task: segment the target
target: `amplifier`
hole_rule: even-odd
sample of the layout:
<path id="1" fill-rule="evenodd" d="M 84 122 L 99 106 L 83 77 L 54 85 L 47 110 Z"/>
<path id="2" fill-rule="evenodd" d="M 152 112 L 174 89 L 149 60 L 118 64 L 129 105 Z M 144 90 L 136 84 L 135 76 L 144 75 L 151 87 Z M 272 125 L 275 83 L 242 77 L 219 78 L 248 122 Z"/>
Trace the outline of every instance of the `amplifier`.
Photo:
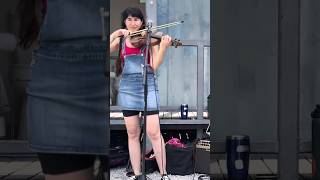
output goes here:
<path id="1" fill-rule="evenodd" d="M 196 145 L 195 160 L 195 172 L 198 173 L 205 174 L 209 174 L 210 156 L 210 141 L 208 140 L 199 140 Z"/>

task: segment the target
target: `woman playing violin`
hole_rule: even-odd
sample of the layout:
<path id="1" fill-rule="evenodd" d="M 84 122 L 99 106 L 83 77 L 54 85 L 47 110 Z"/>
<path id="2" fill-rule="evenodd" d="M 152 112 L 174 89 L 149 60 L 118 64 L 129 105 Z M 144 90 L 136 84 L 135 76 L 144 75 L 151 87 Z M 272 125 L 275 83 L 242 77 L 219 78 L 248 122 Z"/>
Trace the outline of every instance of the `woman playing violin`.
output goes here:
<path id="1" fill-rule="evenodd" d="M 117 51 L 120 47 L 120 61 L 118 61 L 116 66 L 118 75 L 121 74 L 121 78 L 119 87 L 119 91 L 117 99 L 118 105 L 121 107 L 128 135 L 128 143 L 130 159 L 135 176 L 130 177 L 133 179 L 138 179 L 138 177 L 141 173 L 140 162 L 141 157 L 140 140 L 140 135 L 141 129 L 139 121 L 139 112 L 143 113 L 144 107 L 143 67 L 146 51 L 145 46 L 139 47 L 138 48 L 133 46 L 130 41 L 129 35 L 137 31 L 145 28 L 145 19 L 140 9 L 136 8 L 127 8 L 122 13 L 122 29 L 115 30 L 110 36 L 110 53 Z M 167 35 L 161 37 L 161 41 L 159 45 L 152 46 L 149 51 L 150 57 L 148 54 L 147 79 L 148 88 L 147 105 L 147 134 L 152 144 L 158 166 L 163 180 L 168 180 L 169 178 L 166 173 L 166 154 L 164 141 L 160 131 L 159 110 L 159 97 L 157 85 L 155 81 L 154 71 L 162 64 L 166 49 L 171 45 L 171 37 Z M 122 35 L 122 40 L 119 39 Z"/>

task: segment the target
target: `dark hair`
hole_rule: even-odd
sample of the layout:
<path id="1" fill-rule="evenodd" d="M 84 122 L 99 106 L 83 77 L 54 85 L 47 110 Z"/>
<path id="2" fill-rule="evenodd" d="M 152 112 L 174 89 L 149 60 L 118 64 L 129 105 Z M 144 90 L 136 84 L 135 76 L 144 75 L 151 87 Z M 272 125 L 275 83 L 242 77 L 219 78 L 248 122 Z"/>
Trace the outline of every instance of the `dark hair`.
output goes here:
<path id="1" fill-rule="evenodd" d="M 19 18 L 19 30 L 18 34 L 19 40 L 18 44 L 20 47 L 25 49 L 31 47 L 36 40 L 37 40 L 40 30 L 40 28 L 46 12 L 46 8 L 45 6 L 46 0 L 20 0 L 20 1 L 17 7 Z"/>
<path id="2" fill-rule="evenodd" d="M 134 7 L 130 7 L 123 10 L 123 12 L 121 14 L 121 28 L 124 29 L 126 28 L 125 21 L 127 18 L 127 17 L 131 15 L 133 17 L 137 17 L 142 21 L 142 25 L 140 29 L 144 29 L 145 27 L 145 21 L 144 16 L 141 10 L 141 9 Z"/>
<path id="3" fill-rule="evenodd" d="M 141 25 L 140 29 L 144 29 L 145 27 L 145 19 L 143 14 L 141 10 L 141 9 L 134 7 L 129 7 L 122 11 L 121 16 L 121 27 L 122 29 L 126 29 L 125 20 L 126 20 L 128 16 L 137 17 L 142 21 L 142 27 Z M 119 76 L 122 72 L 122 60 L 120 58 L 120 53 L 117 60 L 115 66 L 116 64 L 116 75 Z M 119 48 L 121 48 L 121 45 L 120 43 Z M 120 50 L 118 51 L 120 52 Z M 120 42 L 121 43 L 121 40 Z"/>

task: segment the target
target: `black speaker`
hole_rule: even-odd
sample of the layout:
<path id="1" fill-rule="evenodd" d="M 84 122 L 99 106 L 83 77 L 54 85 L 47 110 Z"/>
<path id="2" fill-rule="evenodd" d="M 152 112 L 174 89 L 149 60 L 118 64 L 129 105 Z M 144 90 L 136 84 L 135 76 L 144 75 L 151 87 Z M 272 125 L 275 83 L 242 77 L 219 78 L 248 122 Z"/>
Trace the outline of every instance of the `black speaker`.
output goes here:
<path id="1" fill-rule="evenodd" d="M 205 174 L 209 174 L 210 156 L 210 141 L 208 140 L 199 140 L 196 145 L 195 154 L 195 172 L 198 173 Z"/>

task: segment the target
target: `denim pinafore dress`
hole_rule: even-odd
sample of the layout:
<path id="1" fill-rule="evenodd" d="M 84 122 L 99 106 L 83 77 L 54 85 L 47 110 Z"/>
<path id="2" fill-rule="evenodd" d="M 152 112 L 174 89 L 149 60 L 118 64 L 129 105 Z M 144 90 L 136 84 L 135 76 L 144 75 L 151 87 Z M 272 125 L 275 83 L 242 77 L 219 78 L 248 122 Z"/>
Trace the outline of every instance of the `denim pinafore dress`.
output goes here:
<path id="1" fill-rule="evenodd" d="M 124 40 L 121 46 L 124 57 L 124 62 L 123 69 L 119 85 L 119 90 L 117 98 L 117 104 L 122 110 L 126 110 L 143 111 L 145 106 L 144 97 L 143 71 L 145 56 L 144 51 L 145 47 L 142 47 L 139 54 L 132 54 L 126 55 L 125 40 Z M 159 93 L 156 81 L 156 76 L 152 68 L 148 64 L 147 69 L 147 83 L 148 87 L 147 102 L 147 111 L 152 111 L 159 110 Z"/>
<path id="2" fill-rule="evenodd" d="M 101 41 L 101 18 L 98 10 L 105 5 L 105 0 L 48 0 L 48 8 L 45 21 L 41 30 L 39 48 L 33 51 L 32 78 L 28 84 L 27 91 L 28 98 L 27 103 L 27 114 L 28 138 L 30 149 L 36 152 L 57 153 L 88 154 L 106 154 L 108 146 L 108 134 L 109 128 L 107 107 L 109 102 L 107 94 L 109 85 L 105 76 L 105 65 L 107 58 L 106 51 L 107 47 L 107 43 Z"/>

